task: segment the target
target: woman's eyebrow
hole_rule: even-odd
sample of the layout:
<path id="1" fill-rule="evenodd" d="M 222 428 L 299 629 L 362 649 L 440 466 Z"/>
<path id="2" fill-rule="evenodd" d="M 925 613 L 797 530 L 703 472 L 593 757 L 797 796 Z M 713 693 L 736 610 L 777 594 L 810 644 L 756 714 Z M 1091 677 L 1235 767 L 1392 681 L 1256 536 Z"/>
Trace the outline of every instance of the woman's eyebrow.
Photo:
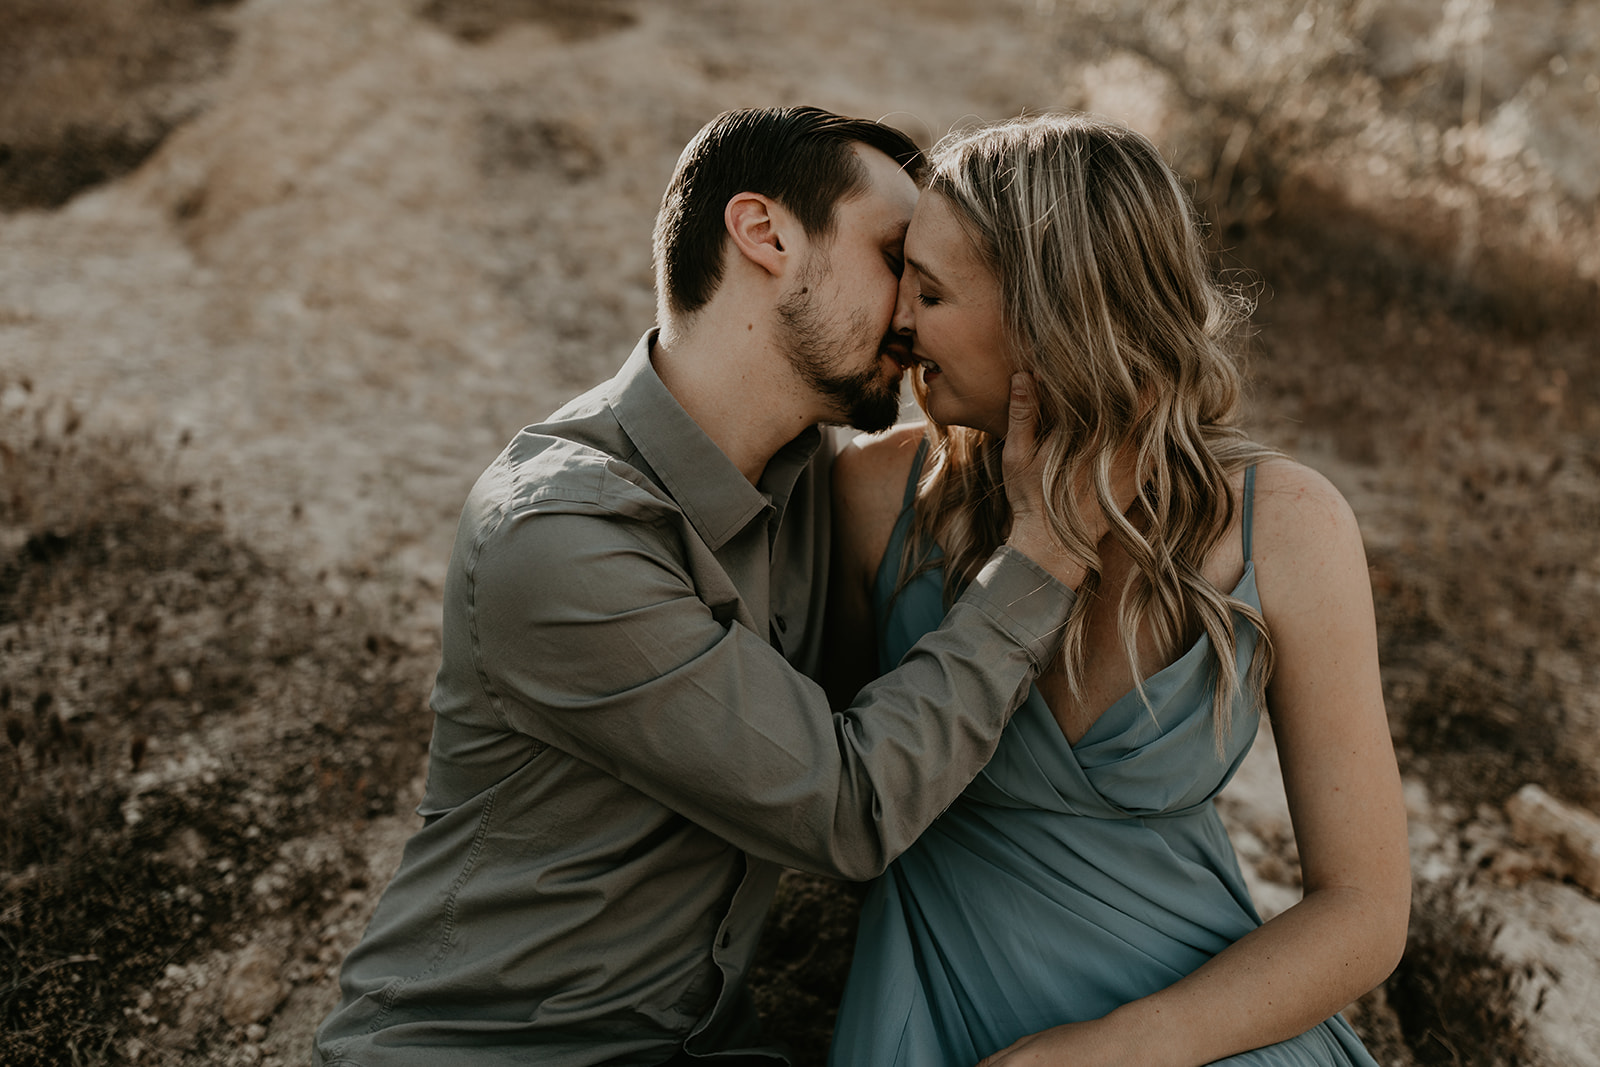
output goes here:
<path id="1" fill-rule="evenodd" d="M 942 286 L 940 279 L 922 263 L 908 256 L 905 261 L 914 268 L 918 274 L 930 280 L 936 285 Z"/>

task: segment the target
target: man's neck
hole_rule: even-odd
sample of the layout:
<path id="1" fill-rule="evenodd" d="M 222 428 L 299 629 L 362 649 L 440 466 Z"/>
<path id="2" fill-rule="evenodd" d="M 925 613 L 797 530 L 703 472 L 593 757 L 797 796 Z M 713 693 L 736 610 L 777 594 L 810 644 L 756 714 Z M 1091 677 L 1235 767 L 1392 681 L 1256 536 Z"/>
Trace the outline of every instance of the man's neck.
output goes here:
<path id="1" fill-rule="evenodd" d="M 753 485 L 757 484 L 774 453 L 822 417 L 815 398 L 795 379 L 784 356 L 772 347 L 769 336 L 758 325 L 742 323 L 731 329 L 701 322 L 692 334 L 678 334 L 668 345 L 658 341 L 651 353 L 652 363 L 663 384 L 695 422 Z"/>

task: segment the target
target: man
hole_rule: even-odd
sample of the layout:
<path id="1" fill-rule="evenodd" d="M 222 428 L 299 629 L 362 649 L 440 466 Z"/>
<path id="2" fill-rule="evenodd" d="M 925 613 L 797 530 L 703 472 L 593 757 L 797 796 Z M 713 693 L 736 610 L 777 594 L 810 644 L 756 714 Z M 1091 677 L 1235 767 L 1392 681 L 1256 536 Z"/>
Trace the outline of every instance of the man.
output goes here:
<path id="1" fill-rule="evenodd" d="M 683 152 L 655 230 L 660 329 L 645 335 L 618 375 L 517 436 L 473 488 L 464 510 L 446 584 L 443 661 L 431 701 L 435 722 L 422 826 L 342 974 L 343 1001 L 317 1035 L 320 1064 L 537 1064 L 784 1063 L 759 1041 L 743 982 L 782 864 L 857 880 L 880 872 L 976 775 L 1056 639 L 1081 572 L 1058 560 L 1048 572 L 1018 550 L 1049 543 L 1027 500 L 1019 498 L 1017 531 L 934 634 L 838 715 L 807 675 L 818 669 L 828 548 L 831 449 L 816 424 L 847 422 L 874 431 L 894 422 L 908 345 L 891 330 L 904 234 L 917 197 L 918 150 L 893 129 L 808 108 L 732 111 L 711 122 Z"/>

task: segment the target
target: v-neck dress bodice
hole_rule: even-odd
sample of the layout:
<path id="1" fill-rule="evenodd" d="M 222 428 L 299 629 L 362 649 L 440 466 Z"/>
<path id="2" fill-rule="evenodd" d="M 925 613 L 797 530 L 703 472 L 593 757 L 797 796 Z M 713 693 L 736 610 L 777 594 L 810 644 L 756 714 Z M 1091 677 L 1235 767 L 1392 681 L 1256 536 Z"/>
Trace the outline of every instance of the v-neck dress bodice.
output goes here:
<path id="1" fill-rule="evenodd" d="M 954 804 L 870 887 L 834 1037 L 829 1067 L 967 1067 L 1024 1036 L 1062 1023 L 1092 1019 L 1177 981 L 1261 923 L 1213 801 L 1247 754 L 1257 731 L 1256 711 L 1247 696 L 1237 698 L 1222 753 L 1218 753 L 1211 706 L 1216 677 L 1210 640 L 1203 636 L 1179 658 L 1111 705 L 1073 745 L 1035 688 L 1004 731 L 992 760 Z M 912 493 L 924 454 L 919 450 L 900 516 L 875 583 L 880 669 L 887 670 L 944 616 L 943 572 L 936 566 L 896 589 L 909 538 Z M 1377 1067 L 1347 1023 L 1336 1016 L 1298 1037 L 1219 1062 L 1257 1067 Z M 1247 474 L 1242 510 L 1245 571 L 1231 595 L 1260 609 L 1249 545 L 1254 470 Z M 1246 677 L 1259 634 L 1236 613 L 1238 676 Z"/>

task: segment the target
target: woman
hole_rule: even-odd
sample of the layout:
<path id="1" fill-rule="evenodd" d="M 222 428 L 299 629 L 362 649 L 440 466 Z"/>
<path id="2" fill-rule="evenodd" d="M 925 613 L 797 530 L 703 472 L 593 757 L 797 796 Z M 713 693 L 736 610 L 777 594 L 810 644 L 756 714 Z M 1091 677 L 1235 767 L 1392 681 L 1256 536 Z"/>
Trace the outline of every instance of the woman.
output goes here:
<path id="1" fill-rule="evenodd" d="M 979 129 L 942 143 L 909 231 L 896 327 L 913 336 L 921 402 L 931 421 L 864 442 L 841 456 L 837 476 L 839 579 L 834 596 L 841 663 L 875 630 L 878 662 L 858 659 L 840 691 L 892 664 L 927 629 L 1008 528 L 999 460 L 1013 378 L 1035 394 L 1053 527 L 1062 546 L 1088 566 L 1058 659 L 1011 722 L 987 770 L 869 892 L 830 1063 L 845 1065 L 1374 1064 L 1338 1011 L 1388 976 L 1405 945 L 1410 870 L 1399 781 L 1382 702 L 1371 599 L 1360 535 L 1347 504 L 1323 477 L 1248 440 L 1238 428 L 1241 379 L 1224 341 L 1247 309 L 1212 282 L 1191 206 L 1176 179 L 1144 137 L 1083 116 L 1036 116 Z M 1212 800 L 1248 752 L 1262 708 L 1272 718 L 1303 871 L 1304 900 L 1263 925 L 1254 909 Z M 1132 461 L 1141 490 L 1126 510 L 1114 503 L 1113 487 Z M 1099 504 L 1092 522 L 1075 503 L 1077 485 Z"/>

